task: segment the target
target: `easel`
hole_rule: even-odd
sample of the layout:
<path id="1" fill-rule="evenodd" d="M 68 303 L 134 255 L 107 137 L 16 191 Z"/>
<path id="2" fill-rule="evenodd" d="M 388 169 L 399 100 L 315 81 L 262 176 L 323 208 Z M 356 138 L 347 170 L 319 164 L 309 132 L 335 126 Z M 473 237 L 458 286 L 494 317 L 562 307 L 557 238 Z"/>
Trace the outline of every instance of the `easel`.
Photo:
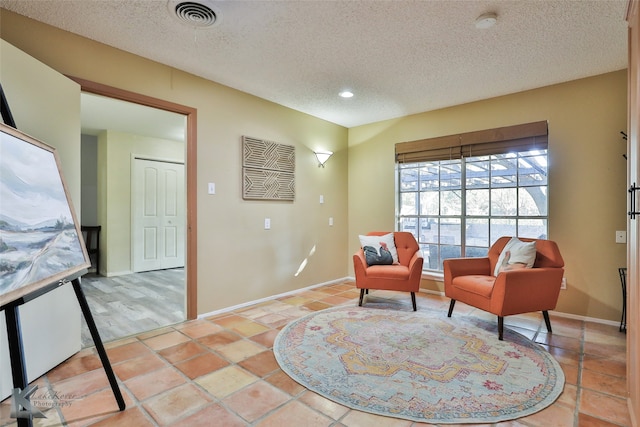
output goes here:
<path id="1" fill-rule="evenodd" d="M 124 410 L 126 406 L 108 357 L 80 283 L 79 275 L 70 280 L 65 279 L 19 299 L 11 302 L 0 308 L 5 311 L 13 384 L 14 388 L 26 390 L 28 386 L 19 314 L 19 306 L 67 283 L 71 283 L 90 332 L 120 411 Z M 33 426 L 31 418 L 17 418 L 18 427 L 29 427 Z"/>
<path id="2" fill-rule="evenodd" d="M 13 384 L 14 388 L 24 391 L 28 389 L 28 381 L 25 362 L 19 311 L 19 306 L 65 284 L 71 283 L 90 332 L 120 411 L 124 410 L 126 406 L 108 357 L 80 283 L 80 276 L 87 271 L 85 270 L 41 288 L 8 303 L 0 307 L 0 311 L 5 311 L 7 333 Z M 0 113 L 5 124 L 14 128 L 16 127 L 1 85 L 0 86 Z M 33 427 L 32 416 L 17 418 L 18 427 Z"/>

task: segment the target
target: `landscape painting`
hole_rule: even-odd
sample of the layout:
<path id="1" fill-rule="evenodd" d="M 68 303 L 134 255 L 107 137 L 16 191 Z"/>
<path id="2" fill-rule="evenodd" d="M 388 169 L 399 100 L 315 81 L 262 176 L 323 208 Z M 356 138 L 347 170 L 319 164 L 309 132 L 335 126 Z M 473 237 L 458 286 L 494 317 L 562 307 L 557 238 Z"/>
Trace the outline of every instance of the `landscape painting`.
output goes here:
<path id="1" fill-rule="evenodd" d="M 0 307 L 68 277 L 89 267 L 90 263 L 60 167 L 55 149 L 8 126 L 0 123 Z"/>

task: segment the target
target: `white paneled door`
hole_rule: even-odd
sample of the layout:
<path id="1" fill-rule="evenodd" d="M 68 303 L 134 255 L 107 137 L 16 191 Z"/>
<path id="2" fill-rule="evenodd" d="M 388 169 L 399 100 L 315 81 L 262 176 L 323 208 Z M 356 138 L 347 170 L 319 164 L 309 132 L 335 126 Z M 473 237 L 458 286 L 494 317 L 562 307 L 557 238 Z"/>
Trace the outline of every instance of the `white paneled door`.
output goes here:
<path id="1" fill-rule="evenodd" d="M 134 272 L 183 267 L 185 256 L 185 208 L 184 163 L 133 158 L 132 170 L 131 190 L 132 198 L 132 268 Z"/>

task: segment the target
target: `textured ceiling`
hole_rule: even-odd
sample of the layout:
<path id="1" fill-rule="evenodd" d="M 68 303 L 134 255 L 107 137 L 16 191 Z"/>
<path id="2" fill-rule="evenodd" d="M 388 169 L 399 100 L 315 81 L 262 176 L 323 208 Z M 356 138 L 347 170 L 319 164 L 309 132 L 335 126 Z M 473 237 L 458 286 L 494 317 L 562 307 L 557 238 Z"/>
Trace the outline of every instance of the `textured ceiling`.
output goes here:
<path id="1" fill-rule="evenodd" d="M 349 127 L 517 92 L 626 68 L 627 63 L 626 0 L 532 0 L 510 1 L 493 0 L 351 1 L 221 1 L 197 0 L 210 5 L 218 15 L 217 24 L 205 29 L 197 29 L 177 20 L 170 12 L 171 4 L 164 0 L 0 0 L 2 7 L 45 23 L 194 74 L 329 121 Z M 497 25 L 487 30 L 477 30 L 473 24 L 478 15 L 494 11 L 498 16 Z M 350 99 L 338 98 L 338 91 L 351 89 L 356 95 Z"/>

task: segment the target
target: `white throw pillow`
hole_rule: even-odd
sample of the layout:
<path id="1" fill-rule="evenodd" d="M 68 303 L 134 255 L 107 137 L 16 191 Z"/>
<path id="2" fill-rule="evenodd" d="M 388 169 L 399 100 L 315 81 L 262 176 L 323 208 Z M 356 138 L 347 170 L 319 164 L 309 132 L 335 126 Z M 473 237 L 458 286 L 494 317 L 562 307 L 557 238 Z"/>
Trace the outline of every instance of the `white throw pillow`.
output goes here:
<path id="1" fill-rule="evenodd" d="M 513 268 L 514 266 L 519 265 L 523 268 L 532 268 L 536 258 L 536 253 L 535 242 L 523 242 L 516 237 L 512 237 L 510 241 L 506 244 L 501 253 L 496 264 L 494 272 L 494 276 L 496 276 L 505 269 Z"/>
<path id="2" fill-rule="evenodd" d="M 399 262 L 393 233 L 389 233 L 381 236 L 373 236 L 359 235 L 360 243 L 362 248 L 365 249 L 365 257 L 368 265 L 392 264 L 396 264 Z M 388 262 L 388 258 L 384 255 L 386 251 L 388 251 L 391 256 L 391 262 Z M 365 247 L 368 247 L 372 249 L 366 250 Z M 385 250 L 381 251 L 383 247 Z"/>

